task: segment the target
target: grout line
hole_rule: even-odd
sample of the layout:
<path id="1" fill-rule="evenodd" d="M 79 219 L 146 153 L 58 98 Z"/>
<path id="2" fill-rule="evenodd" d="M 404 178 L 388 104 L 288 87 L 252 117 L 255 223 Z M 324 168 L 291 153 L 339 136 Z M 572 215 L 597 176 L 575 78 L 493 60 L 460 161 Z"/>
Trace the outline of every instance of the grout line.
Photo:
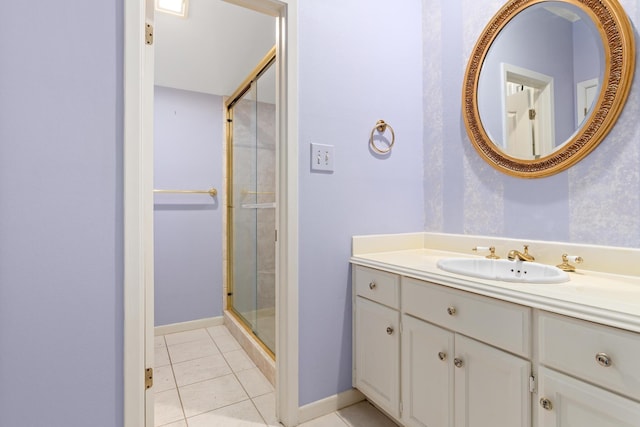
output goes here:
<path id="1" fill-rule="evenodd" d="M 250 400 L 254 408 L 257 412 L 260 417 L 263 421 L 266 427 L 267 426 L 269 425 L 265 418 L 258 408 L 253 399 L 253 398 L 248 399 Z"/>
<path id="2" fill-rule="evenodd" d="M 170 363 L 171 371 L 178 396 L 180 403 L 183 417 L 183 421 L 188 425 L 185 412 L 181 394 L 177 383 L 177 379 L 176 379 L 173 365 L 174 365 L 169 352 L 168 351 L 168 345 L 167 347 L 167 352 L 169 357 Z M 165 339 L 165 344 L 166 342 L 166 337 Z"/>

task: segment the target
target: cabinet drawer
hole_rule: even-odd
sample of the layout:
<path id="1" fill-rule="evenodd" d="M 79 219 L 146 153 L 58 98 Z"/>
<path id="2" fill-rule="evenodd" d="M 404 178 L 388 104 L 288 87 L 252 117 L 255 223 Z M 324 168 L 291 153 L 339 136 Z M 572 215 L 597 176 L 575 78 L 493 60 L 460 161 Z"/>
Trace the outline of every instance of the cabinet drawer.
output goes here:
<path id="1" fill-rule="evenodd" d="M 522 356 L 529 357 L 531 344 L 531 309 L 527 307 L 461 291 L 430 283 L 408 278 L 403 278 L 402 306 L 404 312 L 411 315 L 509 351 Z"/>
<path id="2" fill-rule="evenodd" d="M 539 359 L 542 364 L 597 384 L 601 386 L 636 399 L 640 400 L 640 370 L 637 365 L 640 360 L 640 334 L 576 319 L 544 312 L 541 312 L 538 318 L 539 332 Z"/>
<path id="3" fill-rule="evenodd" d="M 355 286 L 356 294 L 371 300 L 375 301 L 393 308 L 399 308 L 399 276 L 394 274 L 360 266 L 355 266 Z"/>

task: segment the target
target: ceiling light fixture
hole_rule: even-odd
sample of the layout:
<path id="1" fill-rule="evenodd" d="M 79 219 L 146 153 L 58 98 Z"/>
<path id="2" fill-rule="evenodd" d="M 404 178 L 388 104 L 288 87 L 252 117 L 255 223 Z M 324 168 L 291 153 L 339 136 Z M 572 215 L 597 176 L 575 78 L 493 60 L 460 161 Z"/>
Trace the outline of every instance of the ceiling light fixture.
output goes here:
<path id="1" fill-rule="evenodd" d="M 155 9 L 158 11 L 186 18 L 187 12 L 188 0 L 155 0 Z"/>

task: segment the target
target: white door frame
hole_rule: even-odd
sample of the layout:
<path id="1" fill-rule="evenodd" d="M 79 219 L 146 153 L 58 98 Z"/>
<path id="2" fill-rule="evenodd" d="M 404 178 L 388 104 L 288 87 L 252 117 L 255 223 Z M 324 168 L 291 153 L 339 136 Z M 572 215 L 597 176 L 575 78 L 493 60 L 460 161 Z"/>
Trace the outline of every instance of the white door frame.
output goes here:
<path id="1" fill-rule="evenodd" d="M 580 127 L 583 122 L 589 114 L 593 105 L 587 105 L 587 99 L 586 92 L 587 88 L 593 87 L 597 87 L 599 84 L 599 78 L 595 78 L 582 81 L 577 83 L 576 96 L 576 129 Z M 593 99 L 597 99 L 597 96 Z"/>
<path id="2" fill-rule="evenodd" d="M 153 417 L 153 407 L 146 401 L 153 398 L 152 391 L 145 391 L 144 382 L 145 369 L 153 364 L 153 173 L 153 47 L 145 45 L 145 22 L 153 23 L 153 0 L 125 0 L 124 15 L 124 202 L 124 258 L 124 427 L 144 427 Z M 298 422 L 298 184 L 298 23 L 297 0 L 223 0 L 228 2 L 274 16 L 277 22 L 277 131 L 278 147 L 277 226 L 278 232 L 276 306 L 277 315 L 276 368 L 276 410 L 280 420 L 286 426 L 296 426 Z"/>

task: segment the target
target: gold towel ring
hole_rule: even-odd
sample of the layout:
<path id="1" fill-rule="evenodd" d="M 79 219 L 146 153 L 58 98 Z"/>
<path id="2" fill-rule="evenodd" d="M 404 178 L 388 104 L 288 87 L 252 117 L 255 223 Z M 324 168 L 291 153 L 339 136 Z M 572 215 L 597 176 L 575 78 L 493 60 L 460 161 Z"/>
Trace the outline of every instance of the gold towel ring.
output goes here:
<path id="1" fill-rule="evenodd" d="M 375 125 L 371 132 L 370 139 L 370 145 L 373 150 L 377 153 L 382 154 L 386 154 L 390 152 L 395 142 L 395 134 L 393 128 L 383 120 L 378 120 Z M 374 141 L 374 134 L 376 130 L 381 133 L 383 133 L 388 129 L 390 130 L 392 138 L 390 143 L 386 149 L 382 149 L 377 146 Z"/>

